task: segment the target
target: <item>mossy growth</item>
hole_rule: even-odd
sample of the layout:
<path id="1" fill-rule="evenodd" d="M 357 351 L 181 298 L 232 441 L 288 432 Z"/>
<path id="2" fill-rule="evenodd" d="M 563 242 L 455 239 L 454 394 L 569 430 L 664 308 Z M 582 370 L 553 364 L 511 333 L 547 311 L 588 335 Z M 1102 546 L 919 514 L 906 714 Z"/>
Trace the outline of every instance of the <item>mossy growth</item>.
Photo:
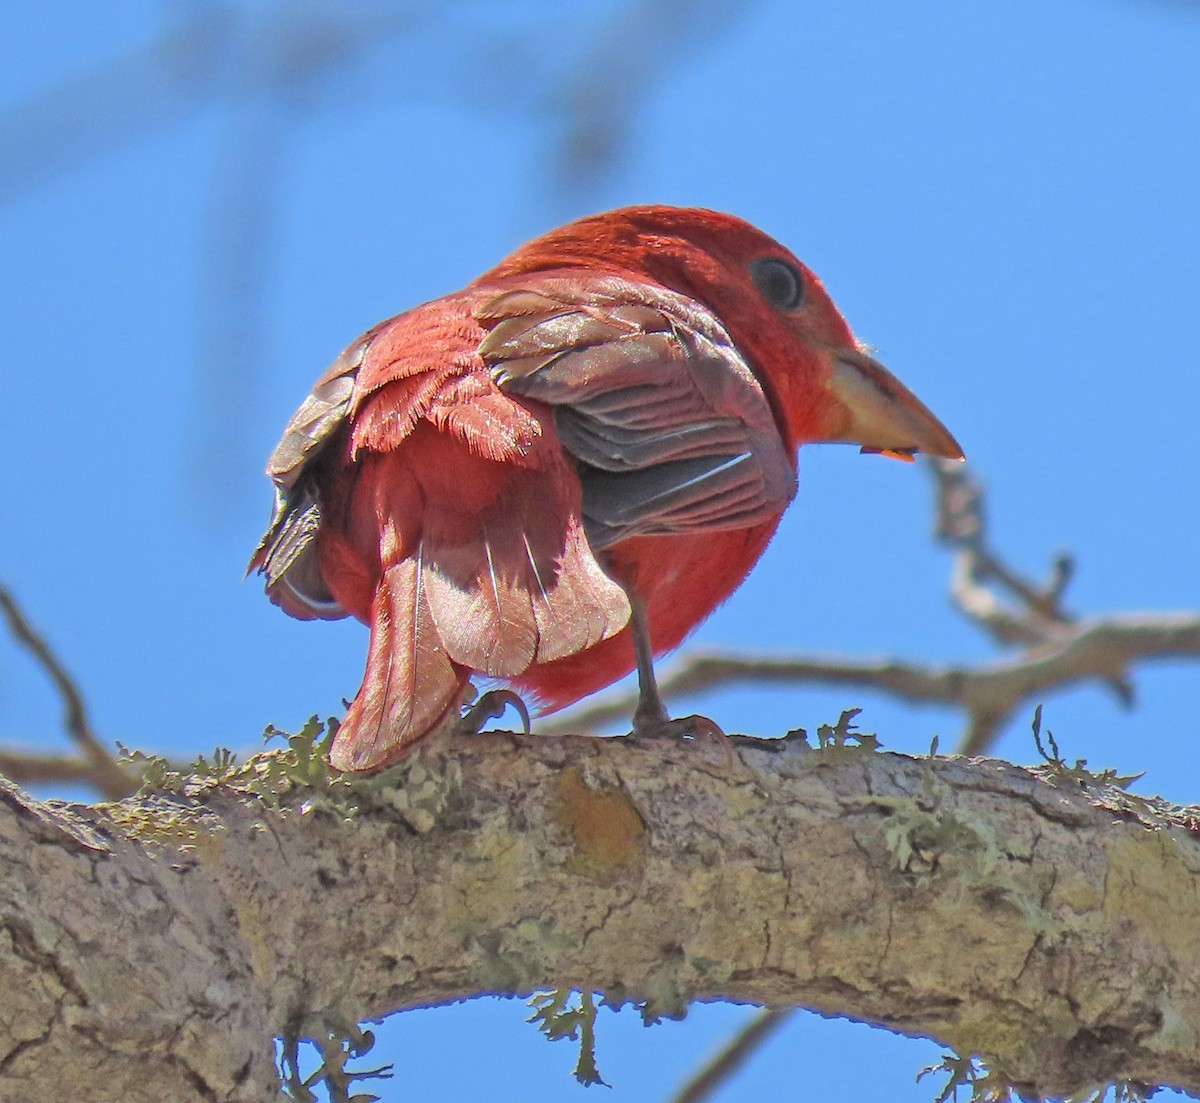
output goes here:
<path id="1" fill-rule="evenodd" d="M 226 748 L 218 747 L 211 757 L 201 756 L 184 768 L 175 767 L 160 756 L 122 750 L 123 760 L 142 775 L 138 797 L 177 795 L 202 804 L 205 795 L 222 788 L 257 797 L 276 810 L 298 810 L 301 814 L 322 813 L 349 820 L 369 805 L 393 807 L 413 830 L 422 834 L 434 828 L 463 784 L 460 764 L 448 756 L 418 751 L 389 768 L 371 775 L 343 773 L 330 766 L 329 753 L 338 729 L 338 720 L 312 716 L 299 732 L 291 733 L 270 725 L 263 732 L 264 741 L 283 739 L 287 746 L 266 750 L 243 761 Z"/>
<path id="2" fill-rule="evenodd" d="M 202 755 L 183 768 L 173 767 L 164 757 L 121 749 L 123 762 L 135 768 L 141 775 L 139 796 L 177 794 L 199 799 L 205 792 L 222 787 L 257 796 L 276 808 L 297 791 L 307 791 L 307 801 L 301 805 L 303 811 L 319 808 L 349 815 L 354 811 L 354 802 L 349 800 L 351 781 L 328 764 L 328 753 L 338 726 L 335 719 L 324 721 L 313 715 L 299 732 L 289 733 L 270 725 L 263 732 L 264 741 L 280 738 L 287 740 L 286 748 L 262 752 L 239 763 L 236 753 L 218 746 L 210 759 Z"/>
<path id="3" fill-rule="evenodd" d="M 190 801 L 173 799 L 167 794 L 153 796 L 138 796 L 108 805 L 106 809 L 108 821 L 127 838 L 147 847 L 159 846 L 182 852 L 193 852 L 205 861 L 218 858 L 223 850 L 224 842 L 219 823 L 213 814 Z"/>
<path id="4" fill-rule="evenodd" d="M 301 812 L 323 810 L 348 818 L 358 809 L 351 781 L 328 765 L 328 749 L 337 728 L 336 720 L 323 722 L 314 715 L 299 732 L 291 734 L 269 727 L 263 738 L 285 737 L 288 747 L 262 753 L 240 762 L 233 751 L 218 746 L 210 757 L 202 755 L 184 767 L 173 765 L 165 757 L 119 747 L 122 764 L 140 775 L 140 788 L 132 798 L 109 806 L 108 815 L 131 839 L 210 854 L 215 846 L 219 854 L 221 826 L 216 817 L 204 807 L 206 796 L 223 787 L 258 797 L 272 807 L 281 808 L 286 803 L 298 806 Z"/>

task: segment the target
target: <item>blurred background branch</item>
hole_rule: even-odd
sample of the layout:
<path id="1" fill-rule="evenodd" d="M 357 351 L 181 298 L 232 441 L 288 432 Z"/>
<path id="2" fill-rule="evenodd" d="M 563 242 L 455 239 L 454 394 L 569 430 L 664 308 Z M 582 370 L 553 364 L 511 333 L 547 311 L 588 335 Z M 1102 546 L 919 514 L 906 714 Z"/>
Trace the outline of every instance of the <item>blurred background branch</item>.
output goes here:
<path id="1" fill-rule="evenodd" d="M 33 627 L 9 590 L 0 586 L 0 611 L 12 636 L 31 656 L 53 683 L 63 704 L 65 729 L 77 748 L 76 756 L 64 756 L 0 749 L 0 773 L 21 784 L 72 781 L 86 783 L 107 799 L 118 800 L 134 791 L 137 783 L 120 766 L 115 757 L 93 730 L 82 692 L 50 646 Z"/>
<path id="2" fill-rule="evenodd" d="M 867 688 L 909 703 L 950 705 L 966 714 L 957 754 L 985 754 L 1014 715 L 1042 701 L 1047 695 L 1081 682 L 1098 681 L 1113 688 L 1123 706 L 1133 701 L 1130 667 L 1155 660 L 1200 659 L 1200 613 L 1111 614 L 1078 621 L 1061 610 L 1061 599 L 1071 572 L 1068 558 L 1056 557 L 1048 583 L 1040 584 L 1022 576 L 987 542 L 983 489 L 965 464 L 936 460 L 925 462 L 935 481 L 936 536 L 955 553 L 950 589 L 955 607 L 999 644 L 1018 650 L 1015 657 L 981 664 L 936 666 L 897 659 L 866 660 L 825 657 L 762 656 L 709 651 L 687 654 L 660 678 L 660 690 L 667 699 L 736 684 L 817 685 Z M 549 734 L 597 730 L 606 725 L 626 723 L 638 699 L 635 692 L 606 695 L 537 725 Z"/>

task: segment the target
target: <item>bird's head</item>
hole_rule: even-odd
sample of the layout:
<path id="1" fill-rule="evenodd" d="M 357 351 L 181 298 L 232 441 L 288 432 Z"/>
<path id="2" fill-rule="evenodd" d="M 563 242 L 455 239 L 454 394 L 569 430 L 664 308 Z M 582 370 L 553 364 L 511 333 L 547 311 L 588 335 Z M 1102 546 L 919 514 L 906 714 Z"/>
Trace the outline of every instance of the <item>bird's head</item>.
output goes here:
<path id="1" fill-rule="evenodd" d="M 864 450 L 910 460 L 916 452 L 956 459 L 964 454 L 954 437 L 915 395 L 861 347 L 817 277 L 784 246 L 746 222 L 728 214 L 697 208 L 642 206 L 614 210 L 573 222 L 525 245 L 493 271 L 492 276 L 550 268 L 573 267 L 649 280 L 701 302 L 717 315 L 762 382 L 789 447 L 818 442 L 856 443 Z"/>

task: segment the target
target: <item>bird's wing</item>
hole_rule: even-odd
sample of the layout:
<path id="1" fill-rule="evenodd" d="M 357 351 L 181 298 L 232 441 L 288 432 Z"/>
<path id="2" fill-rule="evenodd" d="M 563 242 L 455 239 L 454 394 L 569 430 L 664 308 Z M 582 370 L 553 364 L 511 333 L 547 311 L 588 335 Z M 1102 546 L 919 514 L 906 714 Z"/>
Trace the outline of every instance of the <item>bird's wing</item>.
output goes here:
<path id="1" fill-rule="evenodd" d="M 573 464 L 557 443 L 548 406 L 501 392 L 476 351 L 485 332 L 470 312 L 478 294 L 459 294 L 426 304 L 377 326 L 336 361 L 289 423 L 267 469 L 276 483 L 276 513 L 250 565 L 266 574 L 268 594 L 292 615 L 333 617 L 351 611 L 372 626 L 365 682 L 339 734 L 339 761 L 377 764 L 422 734 L 457 701 L 470 670 L 505 677 L 582 650 L 621 631 L 629 619 L 628 598 L 596 562 L 583 529 L 580 486 Z"/>
<path id="2" fill-rule="evenodd" d="M 349 415 L 357 375 L 375 330 L 348 347 L 319 379 L 308 396 L 289 421 L 265 468 L 275 484 L 275 497 L 270 522 L 248 565 L 247 572 L 257 570 L 266 576 L 266 590 L 271 600 L 299 619 L 340 619 L 348 614 L 330 592 L 322 576 L 317 557 L 316 535 L 321 525 L 322 506 L 316 484 L 316 469 L 319 460 Z"/>
<path id="3" fill-rule="evenodd" d="M 462 440 L 472 453 L 521 466 L 540 428 L 535 417 L 512 399 L 501 394 L 481 370 L 475 345 L 482 335 L 464 303 L 470 298 L 460 295 L 437 300 L 380 323 L 346 348 L 317 382 L 287 424 L 265 470 L 276 485 L 272 516 L 247 568 L 266 576 L 265 589 L 271 600 L 297 619 L 340 619 L 348 612 L 330 591 L 319 562 L 318 541 L 330 504 L 322 501 L 323 467 L 342 462 L 341 453 L 390 453 L 401 447 L 423 421 L 430 420 L 449 435 Z"/>
<path id="4" fill-rule="evenodd" d="M 779 515 L 796 491 L 795 470 L 761 382 L 716 316 L 690 299 L 657 286 L 612 276 L 565 273 L 525 276 L 521 286 L 496 294 L 476 307 L 475 316 L 488 331 L 478 350 L 500 391 L 552 405 L 559 441 L 576 462 L 582 484 L 586 533 L 597 552 L 629 536 L 673 534 L 747 527 Z"/>

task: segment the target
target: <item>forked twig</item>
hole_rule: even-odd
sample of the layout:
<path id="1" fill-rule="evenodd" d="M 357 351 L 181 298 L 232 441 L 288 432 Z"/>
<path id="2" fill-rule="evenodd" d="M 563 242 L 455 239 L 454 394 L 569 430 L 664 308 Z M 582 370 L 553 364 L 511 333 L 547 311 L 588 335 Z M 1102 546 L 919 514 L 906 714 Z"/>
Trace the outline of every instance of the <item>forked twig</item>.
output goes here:
<path id="1" fill-rule="evenodd" d="M 1075 619 L 1062 608 L 1061 599 L 1075 567 L 1071 558 L 1061 553 L 1054 559 L 1049 580 L 1041 586 L 1028 580 L 1009 567 L 987 542 L 984 492 L 965 463 L 934 458 L 925 464 L 934 477 L 937 491 L 935 533 L 940 542 L 957 551 L 951 589 L 954 602 L 968 618 L 978 623 L 1003 645 L 1046 643 L 1070 627 Z M 1005 605 L 998 594 L 989 588 L 989 582 L 1017 600 L 1017 609 Z"/>

